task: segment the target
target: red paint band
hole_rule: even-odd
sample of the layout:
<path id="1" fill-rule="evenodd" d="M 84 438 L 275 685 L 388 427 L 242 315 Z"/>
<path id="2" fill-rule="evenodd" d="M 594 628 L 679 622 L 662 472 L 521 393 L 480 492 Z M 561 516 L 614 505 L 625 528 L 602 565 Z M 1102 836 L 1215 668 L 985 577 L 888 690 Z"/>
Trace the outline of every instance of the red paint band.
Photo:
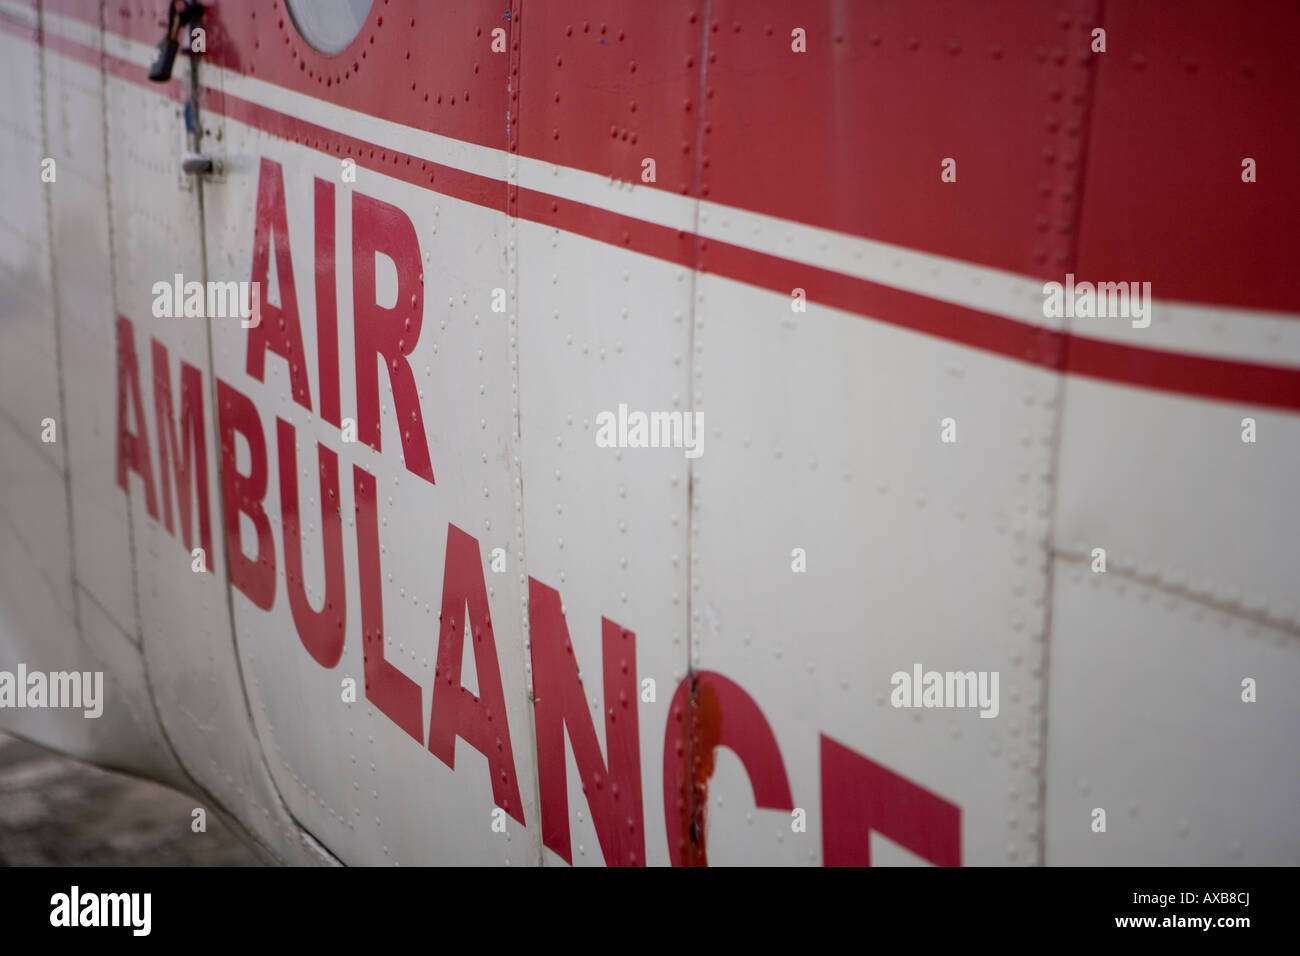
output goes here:
<path id="1" fill-rule="evenodd" d="M 526 189 L 518 189 L 518 207 L 509 214 L 660 259 L 786 294 L 795 286 L 808 289 L 810 303 L 822 303 L 878 321 L 1055 370 L 1134 387 L 1293 411 L 1300 410 L 1300 369 L 1103 342 L 1048 329 L 713 240 Z M 342 134 L 207 87 L 203 92 L 208 107 L 259 130 L 328 154 L 356 159 L 357 165 L 441 194 L 505 212 L 508 204 L 505 182 L 452 168 Z M 47 45 L 145 87 L 157 88 L 146 80 L 144 68 L 75 42 L 46 36 Z"/>

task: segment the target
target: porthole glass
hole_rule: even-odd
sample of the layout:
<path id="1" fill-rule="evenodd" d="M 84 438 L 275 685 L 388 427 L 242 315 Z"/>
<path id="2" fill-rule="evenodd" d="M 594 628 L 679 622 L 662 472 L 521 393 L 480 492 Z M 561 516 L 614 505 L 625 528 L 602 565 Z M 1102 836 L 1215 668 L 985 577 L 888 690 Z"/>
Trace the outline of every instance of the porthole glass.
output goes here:
<path id="1" fill-rule="evenodd" d="M 368 16 L 374 0 L 286 0 L 293 23 L 305 41 L 319 52 L 330 55 L 340 53 L 350 45 L 359 33 Z"/>

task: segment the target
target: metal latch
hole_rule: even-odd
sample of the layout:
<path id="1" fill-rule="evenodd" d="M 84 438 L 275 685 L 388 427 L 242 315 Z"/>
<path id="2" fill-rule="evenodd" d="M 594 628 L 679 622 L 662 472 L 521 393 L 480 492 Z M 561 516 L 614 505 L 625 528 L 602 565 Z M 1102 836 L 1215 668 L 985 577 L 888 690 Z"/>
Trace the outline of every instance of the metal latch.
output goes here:
<path id="1" fill-rule="evenodd" d="M 210 156 L 188 152 L 182 155 L 181 166 L 183 173 L 194 175 L 204 175 L 214 173 L 215 165 L 214 161 Z"/>

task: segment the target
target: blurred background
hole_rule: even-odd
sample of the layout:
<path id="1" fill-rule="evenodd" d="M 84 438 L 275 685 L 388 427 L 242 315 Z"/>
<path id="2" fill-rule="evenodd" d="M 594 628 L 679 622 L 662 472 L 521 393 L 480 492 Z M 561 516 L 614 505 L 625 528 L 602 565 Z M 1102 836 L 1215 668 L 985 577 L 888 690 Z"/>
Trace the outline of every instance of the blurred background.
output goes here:
<path id="1" fill-rule="evenodd" d="M 262 862 L 215 815 L 207 814 L 206 832 L 196 833 L 190 830 L 194 800 L 167 787 L 72 760 L 0 732 L 0 866 L 259 866 Z"/>

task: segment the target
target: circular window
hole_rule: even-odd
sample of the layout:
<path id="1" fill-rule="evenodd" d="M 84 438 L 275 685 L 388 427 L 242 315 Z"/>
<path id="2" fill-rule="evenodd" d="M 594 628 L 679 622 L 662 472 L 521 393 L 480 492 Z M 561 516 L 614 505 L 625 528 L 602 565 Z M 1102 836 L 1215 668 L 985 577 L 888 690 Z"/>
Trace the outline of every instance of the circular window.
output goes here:
<path id="1" fill-rule="evenodd" d="M 310 46 L 322 53 L 331 55 L 339 53 L 346 49 L 358 35 L 367 19 L 374 0 L 285 0 L 295 27 Z"/>

